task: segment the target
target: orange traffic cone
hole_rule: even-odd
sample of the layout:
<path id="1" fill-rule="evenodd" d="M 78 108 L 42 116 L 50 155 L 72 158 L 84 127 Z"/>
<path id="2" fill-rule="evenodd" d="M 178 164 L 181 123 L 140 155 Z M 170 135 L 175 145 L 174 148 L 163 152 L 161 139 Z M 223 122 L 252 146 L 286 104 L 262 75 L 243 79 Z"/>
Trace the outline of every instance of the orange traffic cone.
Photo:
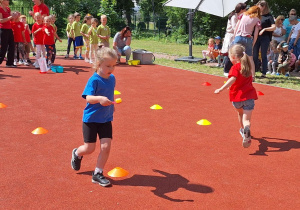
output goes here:
<path id="1" fill-rule="evenodd" d="M 124 169 L 120 167 L 117 167 L 108 172 L 108 175 L 112 177 L 124 177 L 128 175 L 130 173 Z"/>
<path id="2" fill-rule="evenodd" d="M 1 103 L 0 104 L 0 108 L 6 108 L 7 106 L 5 104 Z"/>
<path id="3" fill-rule="evenodd" d="M 35 129 L 30 133 L 35 134 L 44 134 L 48 133 L 48 130 L 45 129 L 41 127 L 39 127 Z"/>

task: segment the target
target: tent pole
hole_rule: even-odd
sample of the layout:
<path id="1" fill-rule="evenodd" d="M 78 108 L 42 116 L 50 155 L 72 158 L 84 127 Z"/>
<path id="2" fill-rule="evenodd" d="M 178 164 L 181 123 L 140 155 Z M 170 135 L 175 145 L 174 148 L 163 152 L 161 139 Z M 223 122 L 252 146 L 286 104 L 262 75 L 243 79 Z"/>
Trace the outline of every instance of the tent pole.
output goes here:
<path id="1" fill-rule="evenodd" d="M 188 19 L 189 23 L 189 58 L 192 59 L 193 59 L 192 50 L 192 40 L 193 34 L 192 30 L 193 18 L 193 14 L 194 16 L 192 9 L 189 9 Z"/>

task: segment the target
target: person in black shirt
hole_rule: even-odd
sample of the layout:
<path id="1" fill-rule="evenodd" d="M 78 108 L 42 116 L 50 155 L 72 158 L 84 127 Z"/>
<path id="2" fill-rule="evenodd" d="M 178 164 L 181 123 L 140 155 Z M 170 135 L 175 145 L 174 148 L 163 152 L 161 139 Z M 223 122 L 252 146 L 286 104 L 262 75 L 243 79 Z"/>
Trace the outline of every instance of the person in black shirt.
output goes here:
<path id="1" fill-rule="evenodd" d="M 272 39 L 272 33 L 276 28 L 273 16 L 270 14 L 270 10 L 268 5 L 266 1 L 263 0 L 258 2 L 257 6 L 260 7 L 261 11 L 261 29 L 259 33 L 259 35 L 253 49 L 253 56 L 256 72 L 259 68 L 259 50 L 261 51 L 262 65 L 262 73 L 261 78 L 266 78 L 267 66 L 268 64 L 267 53 L 270 43 Z"/>

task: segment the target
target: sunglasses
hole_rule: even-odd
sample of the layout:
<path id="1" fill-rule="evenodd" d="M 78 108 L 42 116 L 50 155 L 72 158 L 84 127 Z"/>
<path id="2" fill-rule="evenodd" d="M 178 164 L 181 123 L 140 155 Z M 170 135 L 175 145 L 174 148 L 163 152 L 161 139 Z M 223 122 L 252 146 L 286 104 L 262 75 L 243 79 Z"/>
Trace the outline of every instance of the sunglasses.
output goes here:
<path id="1" fill-rule="evenodd" d="M 289 14 L 292 15 L 296 15 L 294 12 L 293 14 Z"/>

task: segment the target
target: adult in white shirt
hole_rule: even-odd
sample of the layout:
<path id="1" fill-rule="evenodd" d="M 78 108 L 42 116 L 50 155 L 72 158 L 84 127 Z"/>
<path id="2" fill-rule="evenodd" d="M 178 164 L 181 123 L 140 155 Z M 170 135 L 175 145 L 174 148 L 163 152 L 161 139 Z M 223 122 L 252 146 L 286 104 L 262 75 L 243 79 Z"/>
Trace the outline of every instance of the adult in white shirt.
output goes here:
<path id="1" fill-rule="evenodd" d="M 293 25 L 289 36 L 287 42 L 289 45 L 289 50 L 292 50 L 293 48 L 293 53 L 296 57 L 297 58 L 300 54 L 300 20 L 299 22 L 296 18 L 295 20 L 291 21 L 292 26 Z"/>
<path id="2" fill-rule="evenodd" d="M 279 15 L 276 19 L 275 21 L 275 25 L 276 27 L 274 31 L 273 32 L 272 36 L 272 40 L 276 40 L 279 44 L 280 42 L 285 40 L 286 28 L 283 24 L 284 18 L 284 16 L 283 15 Z"/>

